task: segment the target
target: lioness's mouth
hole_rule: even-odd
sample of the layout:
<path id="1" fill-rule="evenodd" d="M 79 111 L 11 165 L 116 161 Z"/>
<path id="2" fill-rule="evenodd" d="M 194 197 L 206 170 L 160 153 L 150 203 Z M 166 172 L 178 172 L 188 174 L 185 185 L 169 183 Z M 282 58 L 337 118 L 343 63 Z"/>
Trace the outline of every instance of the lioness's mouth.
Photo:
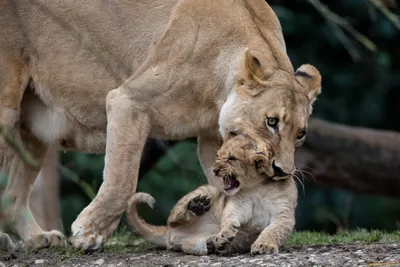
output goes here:
<path id="1" fill-rule="evenodd" d="M 240 183 L 235 177 L 231 175 L 227 175 L 226 177 L 225 175 L 223 179 L 224 183 L 224 190 L 226 191 L 230 191 L 239 187 Z"/>

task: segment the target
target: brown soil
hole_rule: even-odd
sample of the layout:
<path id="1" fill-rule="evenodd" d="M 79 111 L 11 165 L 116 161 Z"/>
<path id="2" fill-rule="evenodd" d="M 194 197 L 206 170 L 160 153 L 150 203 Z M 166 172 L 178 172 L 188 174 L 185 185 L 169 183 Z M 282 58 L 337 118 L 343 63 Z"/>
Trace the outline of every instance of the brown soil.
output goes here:
<path id="1" fill-rule="evenodd" d="M 245 267 L 249 266 L 284 267 L 307 266 L 311 267 L 322 266 L 400 266 L 400 244 L 381 244 L 359 244 L 343 245 L 321 246 L 311 246 L 291 247 L 284 250 L 277 255 L 269 255 L 253 256 L 246 254 L 229 257 L 213 256 L 195 256 L 158 250 L 149 250 L 141 252 L 112 252 L 106 251 L 89 254 L 75 253 L 69 253 L 68 250 L 62 251 L 44 249 L 36 252 L 30 252 L 20 249 L 15 251 L 0 254 L 0 267 L 5 266 L 33 266 L 37 267 L 42 266 L 57 266 L 72 267 L 90 266 L 119 267 L 133 266 L 137 267 L 152 266 L 166 267 L 201 266 L 212 266 L 216 267 L 235 266 L 241 266 Z"/>

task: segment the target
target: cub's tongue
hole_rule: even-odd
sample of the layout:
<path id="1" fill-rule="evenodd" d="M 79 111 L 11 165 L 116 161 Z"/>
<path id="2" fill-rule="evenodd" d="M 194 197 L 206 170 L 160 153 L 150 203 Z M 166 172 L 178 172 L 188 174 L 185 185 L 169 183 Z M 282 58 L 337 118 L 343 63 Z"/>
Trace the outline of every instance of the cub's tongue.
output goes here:
<path id="1" fill-rule="evenodd" d="M 229 177 L 224 177 L 223 182 L 224 180 L 224 188 L 225 190 L 230 188 L 231 186 L 231 178 Z"/>
<path id="2" fill-rule="evenodd" d="M 224 180 L 224 190 L 230 190 L 234 189 L 239 186 L 239 182 L 233 177 L 229 176 L 225 176 L 227 177 L 224 177 L 223 182 Z"/>

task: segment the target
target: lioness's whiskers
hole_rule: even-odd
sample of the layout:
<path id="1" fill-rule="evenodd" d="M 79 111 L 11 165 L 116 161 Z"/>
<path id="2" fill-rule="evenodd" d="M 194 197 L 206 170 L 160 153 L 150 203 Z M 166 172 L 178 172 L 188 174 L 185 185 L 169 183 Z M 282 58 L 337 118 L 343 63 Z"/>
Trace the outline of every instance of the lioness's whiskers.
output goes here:
<path id="1" fill-rule="evenodd" d="M 300 185 L 301 183 L 303 193 L 305 196 L 305 189 L 304 184 L 299 177 L 295 174 L 293 176 L 298 182 L 299 180 Z"/>
<path id="2" fill-rule="evenodd" d="M 301 170 L 302 174 L 303 172 L 309 175 L 313 178 L 314 182 L 316 182 L 316 180 L 313 174 L 307 171 L 303 170 Z"/>

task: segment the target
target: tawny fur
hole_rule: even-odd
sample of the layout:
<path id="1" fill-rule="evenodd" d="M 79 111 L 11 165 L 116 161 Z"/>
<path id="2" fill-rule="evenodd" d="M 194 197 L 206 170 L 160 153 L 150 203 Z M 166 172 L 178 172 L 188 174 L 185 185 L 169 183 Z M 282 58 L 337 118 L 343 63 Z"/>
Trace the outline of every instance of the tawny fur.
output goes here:
<path id="1" fill-rule="evenodd" d="M 297 188 L 292 177 L 277 181 L 272 180 L 259 170 L 261 165 L 268 164 L 272 157 L 271 149 L 259 149 L 260 142 L 251 141 L 246 137 L 241 135 L 228 140 L 218 152 L 218 157 L 214 167 L 218 169 L 218 176 L 225 177 L 235 177 L 240 183 L 240 187 L 230 192 L 221 191 L 211 185 L 204 185 L 184 196 L 174 207 L 168 219 L 168 226 L 156 226 L 148 224 L 139 217 L 136 206 L 143 201 L 153 208 L 156 201 L 147 193 L 136 193 L 129 202 L 127 210 L 128 221 L 138 233 L 148 240 L 164 248 L 181 251 L 192 254 L 203 255 L 212 253 L 225 254 L 251 252 L 252 254 L 277 253 L 280 246 L 284 244 L 294 227 L 295 223 L 295 210 L 297 203 Z M 204 214 L 196 214 L 189 208 L 195 199 L 202 199 L 206 199 Z"/>
<path id="2" fill-rule="evenodd" d="M 85 249 L 98 249 L 117 227 L 128 200 L 136 190 L 140 158 L 146 138 L 177 139 L 198 136 L 199 158 L 210 184 L 220 188 L 221 182 L 210 170 L 215 152 L 220 146 L 222 141 L 230 138 L 232 132 L 243 133 L 269 140 L 273 147 L 276 165 L 290 176 L 294 170 L 294 151 L 304 140 L 296 140 L 297 133 L 306 127 L 313 103 L 320 92 L 321 76 L 316 69 L 306 64 L 299 68 L 308 75 L 296 74 L 287 55 L 280 23 L 270 6 L 263 0 L 159 0 L 131 1 L 5 0 L 0 2 L 0 35 L 8 38 L 0 38 L 0 124 L 9 127 L 16 137 L 20 137 L 39 163 L 43 162 L 50 145 L 56 145 L 62 150 L 75 150 L 87 152 L 105 152 L 104 181 L 95 199 L 81 213 L 72 226 L 72 245 Z M 0 161 L 9 175 L 9 181 L 2 199 L 2 211 L 7 222 L 24 242 L 38 248 L 64 244 L 64 237 L 61 233 L 45 232 L 34 219 L 28 205 L 31 187 L 40 169 L 28 166 L 0 139 Z M 279 125 L 273 129 L 266 124 L 267 117 L 279 118 Z M 272 166 L 265 166 L 266 174 Z"/>

